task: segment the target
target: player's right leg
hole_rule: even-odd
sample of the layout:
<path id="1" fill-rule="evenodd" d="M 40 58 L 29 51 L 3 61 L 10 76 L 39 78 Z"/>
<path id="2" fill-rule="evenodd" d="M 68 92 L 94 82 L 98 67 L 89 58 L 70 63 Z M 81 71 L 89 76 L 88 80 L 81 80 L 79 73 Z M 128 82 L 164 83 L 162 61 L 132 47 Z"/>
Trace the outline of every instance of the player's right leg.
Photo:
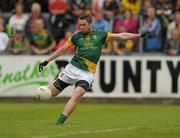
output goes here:
<path id="1" fill-rule="evenodd" d="M 49 86 L 49 88 L 51 91 L 51 96 L 54 97 L 56 96 L 61 92 L 68 86 L 71 85 L 58 78 L 54 81 L 54 83 Z"/>
<path id="2" fill-rule="evenodd" d="M 53 83 L 48 86 L 42 86 L 38 88 L 37 95 L 39 99 L 43 101 L 43 100 L 47 100 L 51 98 L 51 97 L 55 97 L 56 96 L 61 92 L 68 86 L 71 85 L 65 82 L 59 78 L 57 78 Z"/>

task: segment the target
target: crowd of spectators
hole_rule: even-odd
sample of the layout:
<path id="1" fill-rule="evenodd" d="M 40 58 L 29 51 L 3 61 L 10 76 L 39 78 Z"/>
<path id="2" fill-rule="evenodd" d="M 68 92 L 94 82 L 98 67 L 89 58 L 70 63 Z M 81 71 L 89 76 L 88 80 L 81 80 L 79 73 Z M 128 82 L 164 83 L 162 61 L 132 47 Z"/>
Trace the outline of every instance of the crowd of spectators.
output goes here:
<path id="1" fill-rule="evenodd" d="M 135 33 L 149 31 L 153 33 L 153 39 L 146 39 L 142 41 L 136 40 L 113 40 L 105 43 L 102 52 L 107 55 L 128 55 L 141 52 L 146 53 L 155 53 L 171 55 L 180 55 L 180 0 L 0 0 L 0 54 L 26 54 L 43 55 L 48 54 L 63 46 L 67 39 L 73 32 L 77 31 L 79 26 L 77 20 L 80 15 L 85 14 L 92 14 L 94 19 L 93 26 L 94 29 L 118 33 L 125 32 Z M 2 26 L 8 23 L 12 24 L 16 31 L 13 37 L 6 42 L 2 42 L 2 40 L 8 40 L 3 32 L 5 28 Z M 72 48 L 68 50 L 67 54 L 72 54 L 76 49 Z"/>

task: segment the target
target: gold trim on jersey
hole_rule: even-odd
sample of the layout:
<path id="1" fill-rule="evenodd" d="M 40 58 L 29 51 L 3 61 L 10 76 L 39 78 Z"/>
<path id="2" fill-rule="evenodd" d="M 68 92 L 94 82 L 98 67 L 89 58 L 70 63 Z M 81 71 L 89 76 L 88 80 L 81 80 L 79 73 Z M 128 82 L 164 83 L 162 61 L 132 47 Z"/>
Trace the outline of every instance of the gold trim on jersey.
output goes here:
<path id="1" fill-rule="evenodd" d="M 66 45 L 69 47 L 73 46 L 74 45 L 72 41 L 71 40 L 72 37 L 69 37 L 65 44 Z"/>
<path id="2" fill-rule="evenodd" d="M 112 37 L 112 33 L 108 32 L 107 35 L 106 40 L 110 40 Z"/>
<path id="3" fill-rule="evenodd" d="M 84 60 L 87 66 L 89 71 L 93 73 L 97 72 L 96 71 L 96 66 L 98 66 L 94 63 L 84 58 L 80 57 L 80 58 Z"/>

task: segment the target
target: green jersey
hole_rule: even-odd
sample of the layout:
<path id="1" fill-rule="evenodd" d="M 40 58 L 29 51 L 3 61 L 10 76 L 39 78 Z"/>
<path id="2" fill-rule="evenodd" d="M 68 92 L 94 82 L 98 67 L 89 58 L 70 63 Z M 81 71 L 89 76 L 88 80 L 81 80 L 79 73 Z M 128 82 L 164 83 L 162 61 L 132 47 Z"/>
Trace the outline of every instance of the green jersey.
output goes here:
<path id="1" fill-rule="evenodd" d="M 40 33 L 38 32 L 32 32 L 31 35 L 31 41 L 30 39 L 31 44 L 36 46 L 36 48 L 40 49 L 44 49 L 48 47 L 52 42 L 54 39 L 53 34 L 52 36 L 51 32 L 45 29 L 44 30 L 44 31 Z"/>
<path id="2" fill-rule="evenodd" d="M 76 67 L 80 69 L 89 71 L 90 72 L 95 73 L 96 71 L 96 66 L 98 62 L 101 55 L 101 53 L 102 47 L 106 40 L 110 39 L 112 35 L 108 32 L 98 31 L 93 30 L 93 31 L 87 34 L 85 34 L 81 32 L 77 32 L 72 35 L 68 40 L 66 43 L 66 45 L 70 46 L 75 45 L 76 49 L 76 50 L 72 59 L 70 63 Z"/>

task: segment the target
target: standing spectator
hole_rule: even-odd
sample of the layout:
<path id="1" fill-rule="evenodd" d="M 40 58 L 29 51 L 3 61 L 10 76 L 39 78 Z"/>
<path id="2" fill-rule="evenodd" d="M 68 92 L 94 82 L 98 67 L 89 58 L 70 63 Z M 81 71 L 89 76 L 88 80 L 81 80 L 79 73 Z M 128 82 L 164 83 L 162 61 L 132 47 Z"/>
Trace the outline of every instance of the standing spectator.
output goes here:
<path id="1" fill-rule="evenodd" d="M 180 54 L 180 30 L 179 32 L 176 28 L 176 30 L 173 30 L 171 33 L 171 38 L 167 41 L 166 46 L 166 52 L 169 56 L 170 55 L 174 56 Z"/>
<path id="2" fill-rule="evenodd" d="M 105 32 L 109 31 L 109 25 L 108 21 L 104 18 L 104 14 L 102 9 L 100 9 L 96 11 L 95 18 L 93 25 L 94 29 L 105 31 L 107 31 Z"/>
<path id="3" fill-rule="evenodd" d="M 154 37 L 150 39 L 147 39 L 145 42 L 145 51 L 150 52 L 150 51 L 154 51 L 159 52 L 161 49 L 160 37 L 159 37 L 161 29 L 161 25 L 160 20 L 156 17 L 155 13 L 155 9 L 152 7 L 150 8 L 148 8 L 147 11 L 147 19 L 145 19 L 142 29 L 143 32 L 150 31 L 148 32 L 152 32 Z"/>
<path id="4" fill-rule="evenodd" d="M 56 41 L 57 41 L 62 38 L 64 38 L 65 30 L 67 27 L 68 29 L 68 22 L 66 18 L 66 15 L 68 10 L 68 6 L 66 0 L 49 0 L 48 7 L 50 13 L 50 17 L 49 20 L 51 28 L 51 32 L 52 32 L 54 36 Z"/>
<path id="5" fill-rule="evenodd" d="M 126 9 L 131 9 L 133 13 L 134 14 L 138 14 L 140 12 L 141 8 L 141 0 L 122 0 L 122 2 L 121 3 L 123 8 Z"/>
<path id="6" fill-rule="evenodd" d="M 174 15 L 174 20 L 168 25 L 167 38 L 170 39 L 171 38 L 171 34 L 172 30 L 178 29 L 179 31 L 180 27 L 180 11 L 176 11 Z"/>
<path id="7" fill-rule="evenodd" d="M 9 39 L 7 35 L 4 31 L 4 23 L 2 19 L 0 17 L 0 54 L 1 54 L 5 51 L 7 43 L 8 43 Z"/>
<path id="8" fill-rule="evenodd" d="M 42 19 L 43 23 L 45 26 L 45 27 L 49 29 L 49 26 L 46 19 L 42 16 L 41 9 L 41 7 L 39 3 L 33 3 L 31 7 L 31 13 L 29 18 L 25 26 L 25 34 L 28 39 L 31 37 L 31 33 L 33 33 L 36 29 L 36 23 L 35 25 L 36 20 L 41 19 Z"/>
<path id="9" fill-rule="evenodd" d="M 24 31 L 25 25 L 27 21 L 28 18 L 27 15 L 26 16 L 23 12 L 24 8 L 22 4 L 21 3 L 17 3 L 15 6 L 15 15 L 12 15 L 9 20 L 9 24 L 10 24 L 15 28 L 13 29 L 18 30 L 22 32 Z"/>
<path id="10" fill-rule="evenodd" d="M 35 21 L 36 29 L 37 30 L 34 30 L 31 34 L 30 43 L 31 47 L 30 45 L 33 54 L 41 55 L 50 53 L 54 48 L 56 44 L 56 42 L 50 31 L 44 27 L 44 23 L 42 19 L 39 19 Z"/>
<path id="11" fill-rule="evenodd" d="M 20 31 L 17 30 L 13 37 L 12 37 L 7 45 L 7 46 L 6 50 L 11 53 L 14 54 L 21 54 L 27 52 L 28 52 L 29 48 L 29 43 L 28 41 L 23 34 L 23 33 L 24 32 Z"/>

